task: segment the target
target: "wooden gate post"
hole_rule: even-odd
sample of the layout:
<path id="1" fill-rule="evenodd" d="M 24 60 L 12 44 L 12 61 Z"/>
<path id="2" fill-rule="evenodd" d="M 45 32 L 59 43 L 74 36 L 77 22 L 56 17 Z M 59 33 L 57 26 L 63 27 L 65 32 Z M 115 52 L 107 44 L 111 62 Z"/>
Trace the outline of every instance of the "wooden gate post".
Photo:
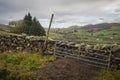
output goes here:
<path id="1" fill-rule="evenodd" d="M 51 18 L 49 26 L 47 33 L 47 41 L 48 39 L 50 30 L 53 19 L 54 15 L 53 13 L 51 16 Z"/>
<path id="2" fill-rule="evenodd" d="M 42 53 L 44 56 L 44 53 L 47 48 L 47 43 L 48 39 L 51 26 L 53 20 L 54 14 L 52 14 L 51 17 L 48 29 L 45 41 L 43 47 Z"/>

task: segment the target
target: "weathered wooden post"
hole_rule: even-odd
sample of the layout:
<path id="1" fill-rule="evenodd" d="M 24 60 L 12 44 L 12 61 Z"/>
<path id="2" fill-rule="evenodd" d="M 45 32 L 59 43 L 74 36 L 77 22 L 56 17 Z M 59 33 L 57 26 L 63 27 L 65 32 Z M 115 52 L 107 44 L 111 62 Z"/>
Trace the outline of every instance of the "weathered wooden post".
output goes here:
<path id="1" fill-rule="evenodd" d="M 48 29 L 45 41 L 43 47 L 42 53 L 44 56 L 45 51 L 47 48 L 47 43 L 48 39 L 51 26 L 53 20 L 54 14 L 52 14 L 51 17 Z"/>
<path id="2" fill-rule="evenodd" d="M 51 16 L 51 18 L 49 26 L 47 33 L 47 41 L 48 39 L 50 30 L 53 19 L 54 15 L 53 13 Z"/>

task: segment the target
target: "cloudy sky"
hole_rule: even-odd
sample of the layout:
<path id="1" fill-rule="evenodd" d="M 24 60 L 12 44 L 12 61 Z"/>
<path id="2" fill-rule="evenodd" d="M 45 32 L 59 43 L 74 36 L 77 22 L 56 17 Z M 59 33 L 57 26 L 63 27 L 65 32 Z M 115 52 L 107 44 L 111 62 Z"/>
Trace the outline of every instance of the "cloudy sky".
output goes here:
<path id="1" fill-rule="evenodd" d="M 49 20 L 52 13 L 56 14 L 55 15 L 54 20 L 52 27 L 67 27 L 73 25 L 78 25 L 93 24 L 105 22 L 120 22 L 120 0 L 0 0 L 0 23 L 2 23 L 7 24 L 9 21 L 22 19 L 26 13 L 30 12 L 32 16 L 36 16 L 37 18 L 44 27 L 48 27 Z"/>

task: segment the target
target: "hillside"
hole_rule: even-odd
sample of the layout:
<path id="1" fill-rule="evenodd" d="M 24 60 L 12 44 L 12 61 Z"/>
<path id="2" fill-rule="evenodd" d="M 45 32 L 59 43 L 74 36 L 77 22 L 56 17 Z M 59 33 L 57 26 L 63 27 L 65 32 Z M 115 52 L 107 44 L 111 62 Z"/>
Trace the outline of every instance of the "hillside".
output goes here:
<path id="1" fill-rule="evenodd" d="M 108 43 L 116 43 L 120 44 L 120 23 L 100 23 L 102 24 L 88 25 L 82 27 L 78 26 L 70 26 L 69 28 L 65 28 L 59 29 L 60 28 L 55 29 L 51 29 L 50 36 L 50 38 L 60 40 L 66 40 L 75 42 L 79 42 L 77 43 L 85 41 L 86 42 L 93 42 Z M 17 35 L 13 33 L 10 33 L 10 31 L 12 27 L 8 26 L 9 25 L 0 24 L 0 34 L 4 34 Z"/>
<path id="2" fill-rule="evenodd" d="M 101 30 L 109 29 L 114 26 L 120 27 L 120 23 L 102 23 L 93 25 L 92 24 L 83 26 L 81 29 L 90 30 L 100 31 Z"/>
<path id="3" fill-rule="evenodd" d="M 50 37 L 54 38 L 55 39 L 59 39 L 72 41 L 77 42 L 85 41 L 86 42 L 98 42 L 102 43 L 100 42 L 105 43 L 120 43 L 120 31 L 119 33 L 120 29 L 120 23 L 100 23 L 102 24 L 88 25 L 82 27 L 78 26 L 72 26 L 68 28 L 61 29 L 57 29 L 51 32 Z M 56 36 L 59 35 L 60 35 L 60 37 Z"/>
<path id="4" fill-rule="evenodd" d="M 0 24 L 0 31 L 5 31 L 9 32 L 12 27 L 8 26 L 10 25 Z"/>
<path id="5" fill-rule="evenodd" d="M 18 35 L 14 33 L 11 33 L 10 30 L 13 30 L 11 29 L 13 28 L 8 25 L 0 24 L 0 34 L 9 35 Z"/>
<path id="6" fill-rule="evenodd" d="M 87 31 L 92 30 L 97 31 L 109 29 L 112 27 L 118 27 L 119 28 L 120 27 L 120 23 L 101 23 L 97 24 L 92 24 L 81 26 L 76 25 L 70 26 L 67 28 L 55 28 L 51 30 L 54 31 L 59 31 L 57 30 L 66 31 L 77 30 L 81 30 L 82 29 Z"/>

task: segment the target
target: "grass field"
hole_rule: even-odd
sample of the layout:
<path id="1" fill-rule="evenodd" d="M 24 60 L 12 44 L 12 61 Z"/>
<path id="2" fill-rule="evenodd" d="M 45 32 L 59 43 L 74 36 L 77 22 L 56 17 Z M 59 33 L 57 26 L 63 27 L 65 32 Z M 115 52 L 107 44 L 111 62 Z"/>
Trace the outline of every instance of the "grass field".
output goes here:
<path id="1" fill-rule="evenodd" d="M 50 34 L 50 38 L 55 39 L 59 39 L 63 37 L 63 35 L 54 33 L 55 32 L 51 32 Z"/>
<path id="2" fill-rule="evenodd" d="M 107 71 L 103 69 L 98 72 L 96 72 L 96 74 L 93 78 L 93 80 L 120 80 L 120 71 L 118 70 L 109 70 Z"/>
<path id="3" fill-rule="evenodd" d="M 39 53 L 30 53 L 32 54 L 25 52 L 21 52 L 17 53 L 13 52 L 5 52 L 7 53 L 0 54 L 0 80 L 35 80 L 34 78 L 34 74 L 37 69 L 40 68 L 44 67 L 45 64 L 49 63 L 49 62 L 54 60 L 55 58 L 55 56 L 51 55 L 53 56 L 43 56 Z"/>
<path id="4" fill-rule="evenodd" d="M 80 43 L 81 42 L 89 42 L 104 43 L 113 43 L 120 44 L 120 27 L 118 26 L 114 26 L 109 29 L 104 29 L 99 31 L 91 32 L 86 31 L 88 30 L 78 29 L 77 32 L 70 33 L 64 34 L 60 34 L 55 32 L 51 32 L 50 37 L 54 39 L 60 39 L 72 41 Z M 70 29 L 66 30 L 68 29 L 65 30 L 68 31 L 68 32 L 72 30 L 71 29 L 69 30 Z M 62 32 L 63 32 L 63 30 L 61 30 Z M 65 31 L 64 29 L 64 33 Z"/>
<path id="5" fill-rule="evenodd" d="M 77 33 L 76 31 L 75 33 L 73 29 L 75 28 L 66 28 L 60 29 L 60 33 L 61 32 L 64 34 L 56 33 L 56 31 L 51 31 L 50 34 L 50 38 L 60 40 L 66 40 L 76 42 L 78 43 L 83 42 L 88 42 L 103 43 L 107 43 L 120 44 L 120 26 L 112 26 L 111 28 L 107 29 L 103 29 L 99 31 L 89 32 L 85 29 L 79 29 L 81 28 L 77 29 Z M 19 35 L 17 34 L 11 33 L 10 31 L 6 31 L 0 28 L 0 34 L 9 35 Z M 64 33 L 67 32 L 69 33 Z M 9 30 L 8 28 L 7 30 Z"/>

